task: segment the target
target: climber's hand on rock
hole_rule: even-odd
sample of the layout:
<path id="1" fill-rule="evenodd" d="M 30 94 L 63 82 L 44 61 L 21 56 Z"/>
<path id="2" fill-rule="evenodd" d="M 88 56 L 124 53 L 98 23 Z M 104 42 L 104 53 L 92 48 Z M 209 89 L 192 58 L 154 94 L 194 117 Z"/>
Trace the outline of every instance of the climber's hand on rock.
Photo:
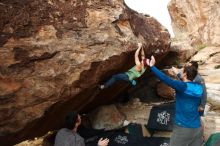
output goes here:
<path id="1" fill-rule="evenodd" d="M 141 48 L 142 47 L 142 43 L 138 43 L 138 48 Z"/>
<path id="2" fill-rule="evenodd" d="M 151 56 L 151 59 L 147 59 L 147 62 L 146 60 L 147 65 L 151 67 L 155 65 L 156 62 L 154 56 Z"/>

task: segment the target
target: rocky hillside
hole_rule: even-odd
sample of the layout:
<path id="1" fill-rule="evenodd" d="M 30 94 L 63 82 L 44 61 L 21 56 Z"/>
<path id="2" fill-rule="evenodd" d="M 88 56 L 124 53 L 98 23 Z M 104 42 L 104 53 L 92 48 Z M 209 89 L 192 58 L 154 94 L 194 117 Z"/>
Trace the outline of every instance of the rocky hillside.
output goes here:
<path id="1" fill-rule="evenodd" d="M 168 7 L 170 15 L 171 15 L 172 22 L 172 26 L 175 34 L 177 38 L 185 39 L 188 40 L 191 45 L 201 45 L 199 44 L 210 45 L 219 46 L 220 44 L 220 27 L 219 29 L 220 23 L 220 1 L 218 0 L 199 0 L 201 1 L 193 0 L 171 0 Z"/>
<path id="2" fill-rule="evenodd" d="M 187 1 L 189 0 L 171 0 L 168 6 L 168 9 L 171 17 L 173 30 L 175 35 L 172 44 L 172 50 L 179 53 L 181 57 L 180 56 L 180 61 L 186 61 L 194 54 L 198 51 L 207 46 L 219 46 L 220 35 L 219 31 L 220 19 L 220 0 L 209 0 L 211 1 L 203 0 L 198 1 L 196 0 Z"/>
<path id="3" fill-rule="evenodd" d="M 152 17 L 145 15 L 139 14 L 131 10 L 120 0 L 103 1 L 97 0 L 71 0 L 67 1 L 63 0 L 0 0 L 0 105 L 0 143 L 6 146 L 28 138 L 45 134 L 47 131 L 59 128 L 66 113 L 71 110 L 89 110 L 89 108 L 112 101 L 126 86 L 122 85 L 116 86 L 117 92 L 113 89 L 103 92 L 97 91 L 97 85 L 107 79 L 114 73 L 124 71 L 131 67 L 134 63 L 133 54 L 137 46 L 136 42 L 143 42 L 145 51 L 148 56 L 156 52 L 156 56 L 161 59 L 166 55 L 169 50 L 169 33 Z"/>

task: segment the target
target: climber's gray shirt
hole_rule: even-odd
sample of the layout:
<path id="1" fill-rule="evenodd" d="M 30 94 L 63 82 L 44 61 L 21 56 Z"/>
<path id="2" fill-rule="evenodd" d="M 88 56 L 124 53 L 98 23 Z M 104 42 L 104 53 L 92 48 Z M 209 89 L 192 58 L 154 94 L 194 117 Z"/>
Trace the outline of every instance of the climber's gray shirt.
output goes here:
<path id="1" fill-rule="evenodd" d="M 84 139 L 79 135 L 71 130 L 70 130 L 66 128 L 63 128 L 59 130 L 56 136 L 55 141 L 55 145 L 53 146 L 85 146 Z"/>

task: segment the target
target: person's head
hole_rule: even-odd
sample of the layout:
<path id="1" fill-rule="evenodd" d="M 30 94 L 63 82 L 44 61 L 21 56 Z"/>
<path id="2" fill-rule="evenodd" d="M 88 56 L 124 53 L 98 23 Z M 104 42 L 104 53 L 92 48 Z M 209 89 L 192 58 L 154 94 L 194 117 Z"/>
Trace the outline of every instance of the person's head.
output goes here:
<path id="1" fill-rule="evenodd" d="M 69 130 L 73 130 L 73 129 L 78 127 L 81 123 L 81 119 L 79 114 L 77 112 L 73 111 L 73 112 L 68 113 L 65 119 L 65 124 L 66 128 L 71 129 Z"/>
<path id="2" fill-rule="evenodd" d="M 198 62 L 196 61 L 190 61 L 189 63 L 190 65 L 196 67 L 194 68 L 198 69 Z"/>
<path id="3" fill-rule="evenodd" d="M 182 77 L 183 81 L 184 81 L 188 80 L 193 81 L 197 74 L 198 73 L 196 68 L 192 65 L 190 66 L 184 66 L 183 71 Z"/>

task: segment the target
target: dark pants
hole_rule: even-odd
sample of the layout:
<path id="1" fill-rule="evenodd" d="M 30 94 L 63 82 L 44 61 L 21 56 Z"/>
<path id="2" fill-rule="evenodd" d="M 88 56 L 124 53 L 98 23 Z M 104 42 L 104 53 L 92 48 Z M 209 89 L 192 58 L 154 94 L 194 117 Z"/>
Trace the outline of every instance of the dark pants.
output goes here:
<path id="1" fill-rule="evenodd" d="M 117 81 L 121 81 L 120 80 L 129 82 L 129 78 L 127 74 L 125 73 L 121 73 L 119 74 L 113 75 L 111 79 L 110 79 L 104 84 L 105 88 L 107 88 L 112 85 Z"/>
<path id="2" fill-rule="evenodd" d="M 202 146 L 202 141 L 203 143 L 202 136 L 202 129 L 201 127 L 197 128 L 186 128 L 175 125 L 173 131 L 172 136 L 171 134 L 170 146 Z"/>

